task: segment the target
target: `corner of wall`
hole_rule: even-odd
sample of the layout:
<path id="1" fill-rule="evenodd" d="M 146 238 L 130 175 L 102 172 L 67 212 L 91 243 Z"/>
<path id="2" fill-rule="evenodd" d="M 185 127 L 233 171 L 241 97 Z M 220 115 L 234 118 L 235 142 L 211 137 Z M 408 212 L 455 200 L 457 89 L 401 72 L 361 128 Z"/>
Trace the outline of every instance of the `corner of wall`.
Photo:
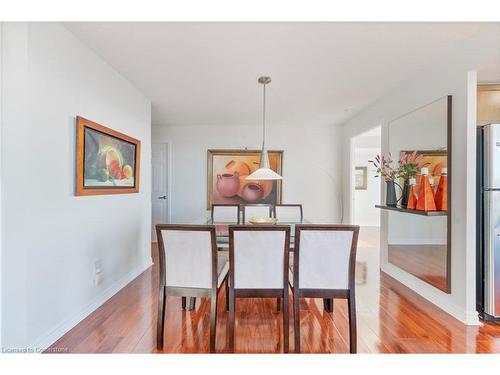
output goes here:
<path id="1" fill-rule="evenodd" d="M 3 148 L 2 145 L 3 138 L 2 135 L 3 123 L 2 110 L 3 94 L 2 96 L 3 88 L 2 81 L 3 73 L 2 63 L 3 51 L 2 45 L 3 37 L 3 22 L 0 22 L 0 275 L 2 274 L 2 259 L 3 255 L 2 251 L 3 247 L 2 245 L 3 239 L 3 224 L 2 189 L 3 182 L 2 173 L 2 157 L 1 157 Z M 3 302 L 2 277 L 0 276 L 0 348 L 2 347 L 3 325 L 2 313 L 3 307 Z"/>

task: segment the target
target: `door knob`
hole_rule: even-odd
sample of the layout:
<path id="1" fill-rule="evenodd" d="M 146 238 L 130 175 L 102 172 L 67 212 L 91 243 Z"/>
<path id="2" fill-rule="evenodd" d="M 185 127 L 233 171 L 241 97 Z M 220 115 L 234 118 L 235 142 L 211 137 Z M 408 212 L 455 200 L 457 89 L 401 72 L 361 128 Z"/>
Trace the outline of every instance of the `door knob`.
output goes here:
<path id="1" fill-rule="evenodd" d="M 167 198 L 167 196 L 165 195 L 163 196 L 158 197 L 158 199 L 162 199 L 166 200 Z"/>

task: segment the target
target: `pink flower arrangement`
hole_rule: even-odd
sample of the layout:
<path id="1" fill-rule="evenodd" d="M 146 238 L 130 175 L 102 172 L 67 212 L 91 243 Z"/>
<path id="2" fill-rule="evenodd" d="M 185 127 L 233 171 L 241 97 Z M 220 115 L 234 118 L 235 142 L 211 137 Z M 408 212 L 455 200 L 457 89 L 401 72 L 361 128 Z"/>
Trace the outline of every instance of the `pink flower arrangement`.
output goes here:
<path id="1" fill-rule="evenodd" d="M 394 181 L 398 178 L 399 172 L 399 167 L 395 167 L 392 165 L 393 161 L 390 151 L 387 155 L 378 155 L 372 160 L 367 161 L 372 164 L 376 169 L 376 177 L 382 177 L 386 181 Z"/>
<path id="2" fill-rule="evenodd" d="M 419 167 L 426 166 L 427 164 L 420 165 L 423 158 L 423 155 L 414 151 L 411 153 L 401 153 L 401 155 L 397 165 L 395 166 L 392 165 L 393 161 L 391 153 L 384 155 L 377 155 L 374 159 L 367 162 L 371 163 L 376 169 L 376 177 L 383 177 L 385 181 L 394 181 L 400 178 L 406 180 L 410 178 L 413 178 L 417 175 Z"/>

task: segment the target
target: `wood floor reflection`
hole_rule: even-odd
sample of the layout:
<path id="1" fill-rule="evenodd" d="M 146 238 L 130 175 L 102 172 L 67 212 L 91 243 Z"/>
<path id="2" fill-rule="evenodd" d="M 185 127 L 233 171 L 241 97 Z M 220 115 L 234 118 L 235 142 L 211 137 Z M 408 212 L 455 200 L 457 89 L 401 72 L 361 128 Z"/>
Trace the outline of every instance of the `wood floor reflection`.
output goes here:
<path id="1" fill-rule="evenodd" d="M 358 353 L 500 353 L 500 324 L 484 324 L 480 326 L 466 326 L 386 275 L 379 272 L 378 257 L 378 229 L 362 227 L 358 253 L 359 262 L 367 265 L 366 276 L 357 287 Z M 52 345 L 53 348 L 63 348 L 72 353 L 156 353 L 155 340 L 158 276 L 157 267 L 153 266 L 133 281 L 92 314 Z M 236 353 L 283 353 L 280 314 L 276 312 L 276 303 L 274 299 L 250 299 L 238 301 L 236 309 Z M 336 300 L 333 314 L 324 312 L 322 300 L 300 300 L 301 318 L 301 347 L 303 353 L 349 353 L 348 338 L 347 307 L 344 301 Z M 168 297 L 164 353 L 207 353 L 209 341 L 209 300 L 198 300 L 194 312 L 182 311 L 180 298 Z M 217 334 L 217 352 L 226 352 L 226 325 L 225 296 L 222 292 L 219 300 Z M 290 328 L 290 350 L 293 351 L 293 332 L 291 323 Z M 156 259 L 156 246 L 153 245 L 153 254 Z"/>
<path id="2" fill-rule="evenodd" d="M 388 261 L 393 264 L 411 274 L 434 286 L 439 289 L 446 292 L 448 287 L 447 262 L 447 245 L 394 245 L 388 244 Z"/>

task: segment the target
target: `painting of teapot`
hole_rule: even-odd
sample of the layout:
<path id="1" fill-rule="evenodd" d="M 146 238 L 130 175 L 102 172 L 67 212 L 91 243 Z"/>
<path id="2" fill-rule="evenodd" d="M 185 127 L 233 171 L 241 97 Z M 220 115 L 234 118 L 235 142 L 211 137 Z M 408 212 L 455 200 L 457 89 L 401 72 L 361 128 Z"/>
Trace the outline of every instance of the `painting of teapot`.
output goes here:
<path id="1" fill-rule="evenodd" d="M 216 187 L 219 193 L 224 197 L 232 197 L 237 194 L 240 188 L 240 180 L 239 175 L 237 171 L 233 172 L 234 173 L 229 173 L 217 174 L 217 180 Z"/>
<path id="2" fill-rule="evenodd" d="M 209 150 L 208 154 L 209 160 L 209 168 L 208 173 L 209 179 L 208 204 L 209 208 L 212 203 L 221 204 L 251 204 L 260 203 L 275 204 L 281 202 L 281 181 L 265 180 L 248 180 L 247 176 L 254 172 L 259 166 L 260 160 L 260 151 L 252 151 L 244 150 L 240 151 L 230 150 Z M 270 165 L 277 173 L 281 173 L 281 169 L 282 151 L 273 152 L 269 152 Z"/>

